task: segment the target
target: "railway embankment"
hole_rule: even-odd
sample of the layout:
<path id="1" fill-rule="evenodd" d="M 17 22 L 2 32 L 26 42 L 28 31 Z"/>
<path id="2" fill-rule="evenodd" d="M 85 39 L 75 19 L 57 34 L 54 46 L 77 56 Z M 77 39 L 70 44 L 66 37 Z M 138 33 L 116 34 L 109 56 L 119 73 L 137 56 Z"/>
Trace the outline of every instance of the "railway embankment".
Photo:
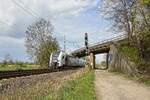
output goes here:
<path id="1" fill-rule="evenodd" d="M 43 74 L 37 75 L 28 76 L 24 77 L 19 77 L 15 78 L 7 79 L 0 80 L 0 96 L 1 100 L 55 100 L 58 96 L 58 91 L 61 86 L 67 81 L 76 79 L 76 78 L 80 77 L 85 74 L 88 70 L 84 68 L 79 68 L 79 69 L 63 71 L 50 73 Z"/>

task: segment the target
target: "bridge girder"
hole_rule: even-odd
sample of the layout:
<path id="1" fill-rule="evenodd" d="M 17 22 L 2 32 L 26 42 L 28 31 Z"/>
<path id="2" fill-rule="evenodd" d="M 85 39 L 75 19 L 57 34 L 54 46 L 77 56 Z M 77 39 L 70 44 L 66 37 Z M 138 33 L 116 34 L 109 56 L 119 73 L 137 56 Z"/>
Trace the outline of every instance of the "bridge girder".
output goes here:
<path id="1" fill-rule="evenodd" d="M 100 45 L 102 46 L 98 46 L 90 47 L 89 49 L 89 53 L 97 54 L 104 53 L 108 53 L 110 48 L 110 45 L 106 44 L 108 45 L 102 45 L 104 46 Z M 86 50 L 84 47 L 83 49 L 76 51 L 72 53 L 73 56 L 82 57 L 86 56 Z"/>
<path id="2" fill-rule="evenodd" d="M 108 53 L 110 48 L 110 46 L 113 42 L 117 41 L 118 42 L 126 40 L 126 39 L 128 35 L 126 34 L 121 34 L 123 35 L 116 36 L 112 38 L 102 41 L 99 42 L 90 46 L 89 47 L 89 53 L 97 54 L 104 53 Z M 81 57 L 86 56 L 85 50 L 87 49 L 85 47 L 80 49 L 73 51 L 75 52 L 70 53 L 74 56 L 76 56 Z"/>

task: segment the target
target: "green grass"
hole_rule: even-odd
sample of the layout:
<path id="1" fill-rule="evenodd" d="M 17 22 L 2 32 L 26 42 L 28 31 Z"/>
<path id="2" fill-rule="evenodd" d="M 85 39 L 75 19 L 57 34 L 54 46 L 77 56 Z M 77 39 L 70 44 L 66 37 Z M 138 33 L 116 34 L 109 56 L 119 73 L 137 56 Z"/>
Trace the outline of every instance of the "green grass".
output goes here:
<path id="1" fill-rule="evenodd" d="M 34 65 L 27 65 L 23 64 L 25 65 L 6 65 L 4 66 L 0 65 L 0 71 L 9 70 L 20 70 L 33 69 L 39 68 L 39 66 L 37 65 L 32 64 Z"/>
<path id="2" fill-rule="evenodd" d="M 93 70 L 91 71 L 90 71 L 84 74 L 80 77 L 73 80 L 67 82 L 62 86 L 58 92 L 59 96 L 58 94 L 58 100 L 94 100 L 95 98 L 94 83 L 94 70 Z"/>
<path id="3" fill-rule="evenodd" d="M 138 81 L 141 83 L 143 83 L 148 86 L 150 86 L 150 76 L 143 75 L 143 76 L 138 77 Z"/>
<path id="4" fill-rule="evenodd" d="M 138 62 L 139 61 L 139 57 L 138 54 L 139 56 L 137 48 L 134 48 L 130 46 L 125 45 L 121 45 L 123 46 L 119 47 L 119 51 L 122 53 L 128 58 L 133 61 Z"/>

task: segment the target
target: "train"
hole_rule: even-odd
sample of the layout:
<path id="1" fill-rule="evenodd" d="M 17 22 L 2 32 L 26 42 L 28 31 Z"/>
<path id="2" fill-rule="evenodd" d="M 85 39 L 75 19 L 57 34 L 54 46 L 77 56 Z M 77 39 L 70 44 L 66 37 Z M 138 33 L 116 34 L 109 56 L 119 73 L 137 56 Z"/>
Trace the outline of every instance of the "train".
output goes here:
<path id="1" fill-rule="evenodd" d="M 66 53 L 63 51 L 55 51 L 51 53 L 49 63 L 49 67 L 56 67 L 61 68 L 65 66 L 79 67 L 84 66 L 85 66 L 86 61 L 84 59 L 76 57 Z"/>

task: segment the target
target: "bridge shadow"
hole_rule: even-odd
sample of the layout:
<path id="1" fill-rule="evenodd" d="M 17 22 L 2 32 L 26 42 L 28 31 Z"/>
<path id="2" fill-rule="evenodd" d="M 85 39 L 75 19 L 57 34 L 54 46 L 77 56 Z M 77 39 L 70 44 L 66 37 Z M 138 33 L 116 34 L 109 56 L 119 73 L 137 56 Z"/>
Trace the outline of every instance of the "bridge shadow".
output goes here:
<path id="1" fill-rule="evenodd" d="M 108 70 L 108 67 L 96 67 L 93 69 L 100 70 Z"/>

